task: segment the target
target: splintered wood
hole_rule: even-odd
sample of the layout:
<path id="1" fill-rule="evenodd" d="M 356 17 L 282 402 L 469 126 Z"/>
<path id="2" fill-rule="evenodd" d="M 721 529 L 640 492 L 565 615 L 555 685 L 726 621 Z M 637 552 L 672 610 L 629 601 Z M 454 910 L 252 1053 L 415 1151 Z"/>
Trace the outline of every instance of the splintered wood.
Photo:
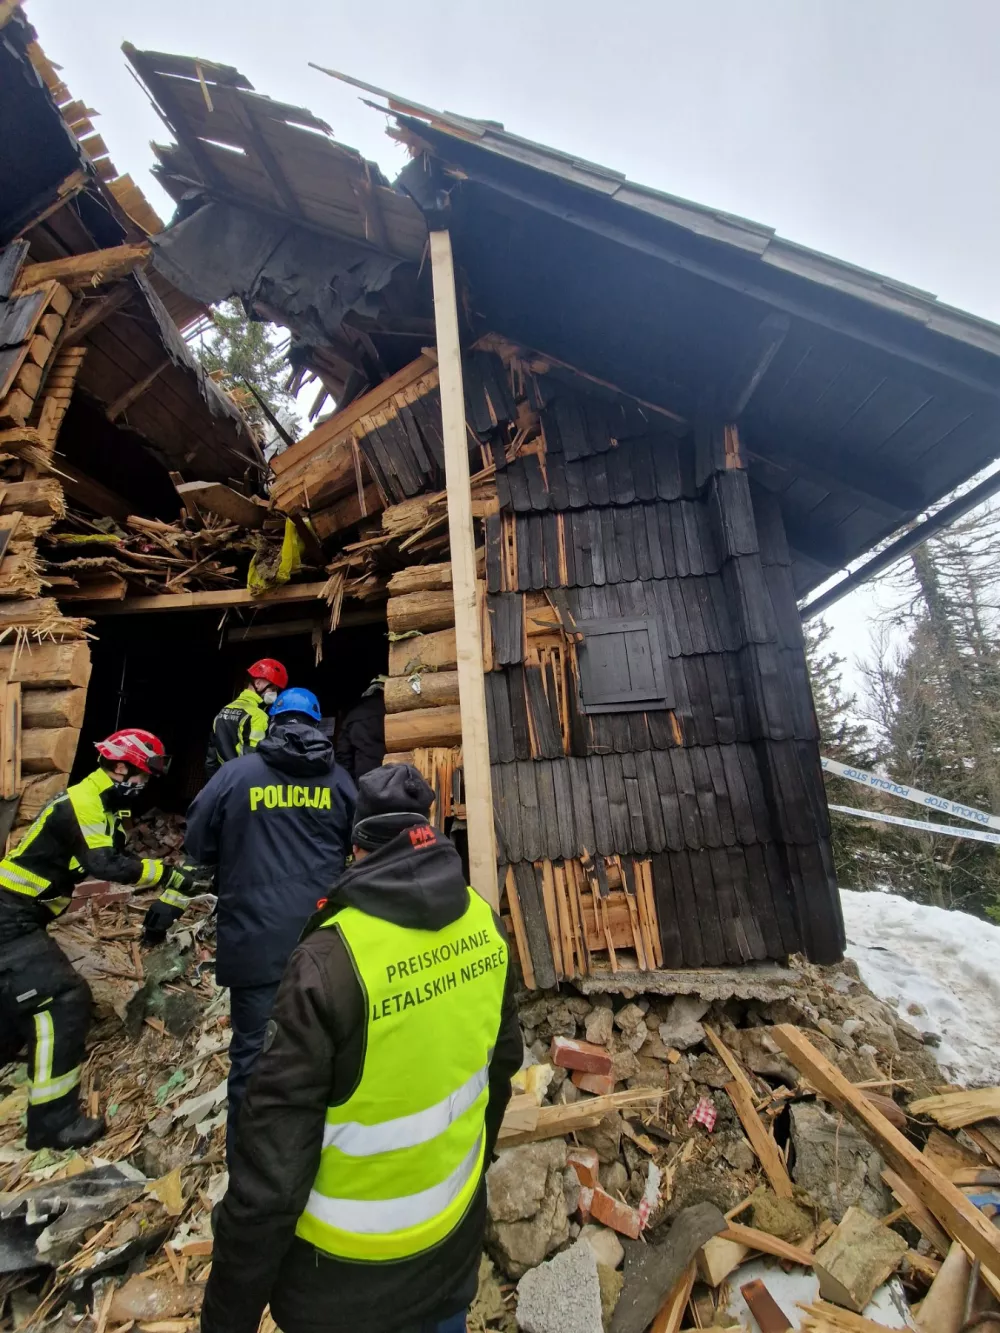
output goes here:
<path id="1" fill-rule="evenodd" d="M 518 953 L 528 986 L 548 987 L 566 979 L 590 974 L 596 955 L 616 973 L 619 966 L 619 952 L 628 952 L 629 966 L 649 971 L 662 965 L 659 925 L 653 892 L 650 861 L 616 856 L 592 858 L 588 856 L 578 860 L 526 862 L 506 868 L 506 903 L 514 929 Z"/>

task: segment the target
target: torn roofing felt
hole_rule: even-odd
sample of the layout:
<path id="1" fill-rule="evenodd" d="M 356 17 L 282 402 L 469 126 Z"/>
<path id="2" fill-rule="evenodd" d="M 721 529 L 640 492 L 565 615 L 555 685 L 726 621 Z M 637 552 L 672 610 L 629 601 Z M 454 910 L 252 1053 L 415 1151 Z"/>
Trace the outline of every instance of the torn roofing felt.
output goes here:
<path id="1" fill-rule="evenodd" d="M 383 306 L 378 297 L 402 261 L 346 239 L 310 232 L 274 215 L 210 198 L 153 240 L 153 267 L 190 296 L 211 304 L 238 295 L 249 310 L 259 306 L 278 313 L 300 338 L 311 342 L 326 343 L 339 339 L 343 321 L 350 312 L 375 319 Z"/>

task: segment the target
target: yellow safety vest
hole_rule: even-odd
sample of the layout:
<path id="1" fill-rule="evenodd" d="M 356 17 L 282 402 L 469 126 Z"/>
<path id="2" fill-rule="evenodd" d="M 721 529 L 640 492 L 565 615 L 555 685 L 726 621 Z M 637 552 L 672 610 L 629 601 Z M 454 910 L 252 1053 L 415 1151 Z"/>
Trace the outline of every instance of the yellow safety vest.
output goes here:
<path id="1" fill-rule="evenodd" d="M 470 888 L 468 906 L 461 918 L 441 931 L 409 930 L 347 906 L 323 925 L 338 929 L 351 955 L 367 1004 L 365 1055 L 360 1081 L 346 1101 L 328 1107 L 320 1167 L 295 1233 L 330 1255 L 350 1260 L 391 1261 L 413 1256 L 437 1244 L 459 1224 L 476 1194 L 483 1170 L 489 1065 L 498 1035 L 509 952 L 487 903 Z"/>

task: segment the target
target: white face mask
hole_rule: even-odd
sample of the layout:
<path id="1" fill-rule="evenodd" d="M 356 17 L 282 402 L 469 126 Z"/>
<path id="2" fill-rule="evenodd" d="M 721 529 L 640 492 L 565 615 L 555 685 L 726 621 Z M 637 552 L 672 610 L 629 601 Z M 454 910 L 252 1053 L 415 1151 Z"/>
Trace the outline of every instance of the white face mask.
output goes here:
<path id="1" fill-rule="evenodd" d="M 275 688 L 269 686 L 263 693 L 262 697 L 264 704 L 270 706 L 277 700 L 278 692 Z"/>

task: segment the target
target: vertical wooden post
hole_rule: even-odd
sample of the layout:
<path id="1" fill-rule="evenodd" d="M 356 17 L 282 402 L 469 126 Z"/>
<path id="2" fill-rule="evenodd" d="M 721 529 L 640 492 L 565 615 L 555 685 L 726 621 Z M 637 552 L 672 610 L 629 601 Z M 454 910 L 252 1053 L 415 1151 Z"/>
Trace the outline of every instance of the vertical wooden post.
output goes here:
<path id="1" fill-rule="evenodd" d="M 466 420 L 453 256 L 449 231 L 433 230 L 429 233 L 439 372 L 452 577 L 455 612 L 457 661 L 471 885 L 494 907 L 498 907 L 497 867 L 480 618 L 477 606 L 475 556 Z"/>

